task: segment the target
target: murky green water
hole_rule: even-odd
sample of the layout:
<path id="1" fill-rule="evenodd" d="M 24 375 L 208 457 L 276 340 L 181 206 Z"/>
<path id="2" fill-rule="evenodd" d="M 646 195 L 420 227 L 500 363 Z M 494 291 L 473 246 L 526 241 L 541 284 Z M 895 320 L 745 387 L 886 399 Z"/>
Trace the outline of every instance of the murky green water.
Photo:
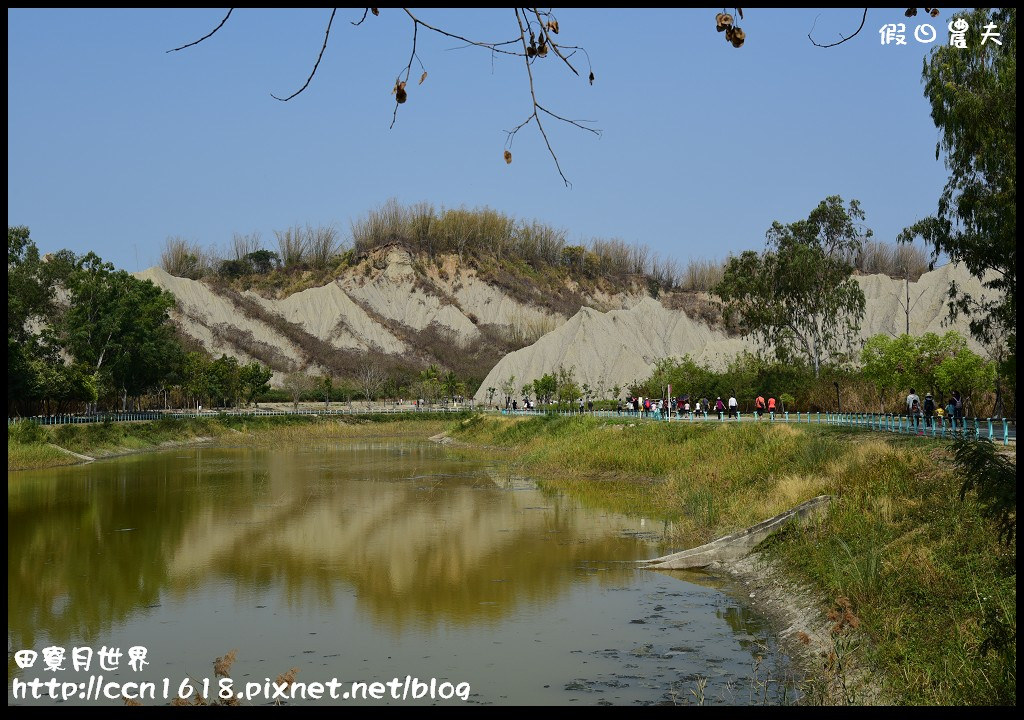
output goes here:
<path id="1" fill-rule="evenodd" d="M 143 455 L 61 469 L 8 474 L 8 703 L 15 678 L 83 682 L 102 673 L 105 682 L 155 681 L 159 705 L 166 680 L 173 692 L 185 677 L 216 680 L 211 661 L 237 648 L 231 675 L 238 687 L 298 668 L 297 681 L 350 683 L 412 678 L 470 684 L 470 704 L 618 704 L 693 703 L 700 678 L 707 678 L 706 703 L 762 703 L 767 676 L 767 701 L 780 702 L 784 663 L 764 626 L 726 586 L 702 576 L 670 575 L 637 569 L 631 561 L 663 552 L 657 523 L 583 508 L 564 496 L 542 493 L 528 479 L 507 477 L 498 465 L 448 458 L 445 449 L 432 444 L 387 440 L 327 443 L 306 447 L 190 449 Z M 73 647 L 105 648 L 122 650 L 118 671 L 102 671 L 95 656 L 89 671 L 71 671 Z M 41 650 L 52 645 L 67 648 L 62 672 L 46 671 Z M 128 647 L 147 647 L 147 664 L 138 673 L 128 666 Z M 12 653 L 26 648 L 41 653 L 32 669 L 19 669 Z M 77 696 L 66 702 L 84 705 L 118 702 Z M 345 704 L 344 700 L 306 700 L 311 704 Z M 361 704 L 406 703 L 389 697 Z"/>

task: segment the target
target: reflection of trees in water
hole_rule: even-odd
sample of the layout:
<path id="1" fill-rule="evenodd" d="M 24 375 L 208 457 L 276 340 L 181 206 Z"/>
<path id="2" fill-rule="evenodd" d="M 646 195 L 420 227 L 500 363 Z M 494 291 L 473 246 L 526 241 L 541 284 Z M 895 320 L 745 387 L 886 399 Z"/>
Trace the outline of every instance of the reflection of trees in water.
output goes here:
<path id="1" fill-rule="evenodd" d="M 208 500 L 197 494 L 182 492 L 180 469 L 167 464 L 101 463 L 89 467 L 51 471 L 45 479 L 21 476 L 8 483 L 8 638 L 16 649 L 36 647 L 36 631 L 45 632 L 49 639 L 58 643 L 74 638 L 90 644 L 116 623 L 123 622 L 135 612 L 157 602 L 169 580 L 166 563 L 167 548 L 178 543 L 193 511 Z"/>
<path id="2" fill-rule="evenodd" d="M 467 462 L 446 460 L 438 447 L 363 441 L 330 449 L 204 450 L 177 457 L 168 453 L 22 475 L 9 485 L 9 641 L 17 649 L 37 646 L 36 632 L 59 644 L 73 639 L 87 645 L 171 591 L 180 597 L 220 575 L 249 590 L 280 586 L 290 604 L 332 605 L 338 592 L 352 592 L 376 619 L 393 627 L 496 621 L 521 603 L 550 601 L 577 577 L 565 569 L 583 560 L 633 560 L 645 550 L 616 538 L 620 520 L 594 517 L 585 523 L 563 500 L 530 491 L 505 491 Z M 626 562 L 596 576 L 617 583 L 634 573 Z"/>

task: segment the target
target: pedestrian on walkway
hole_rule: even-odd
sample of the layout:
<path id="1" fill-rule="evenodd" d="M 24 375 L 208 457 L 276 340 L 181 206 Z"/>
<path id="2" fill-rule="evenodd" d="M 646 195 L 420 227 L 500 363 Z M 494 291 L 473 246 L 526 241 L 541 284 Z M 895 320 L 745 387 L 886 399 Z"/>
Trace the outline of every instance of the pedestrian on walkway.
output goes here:
<path id="1" fill-rule="evenodd" d="M 933 423 L 933 417 L 936 409 L 934 400 L 931 393 L 927 392 L 923 404 L 923 412 L 925 420 L 925 424 L 927 428 L 931 428 Z"/>

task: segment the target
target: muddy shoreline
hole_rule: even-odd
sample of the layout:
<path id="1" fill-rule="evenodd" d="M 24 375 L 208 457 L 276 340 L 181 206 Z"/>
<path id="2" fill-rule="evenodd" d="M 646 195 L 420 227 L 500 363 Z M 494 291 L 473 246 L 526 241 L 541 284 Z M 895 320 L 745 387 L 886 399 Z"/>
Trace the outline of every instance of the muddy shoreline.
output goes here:
<path id="1" fill-rule="evenodd" d="M 705 568 L 706 573 L 728 579 L 745 589 L 747 603 L 770 622 L 780 645 L 795 665 L 794 670 L 804 677 L 801 704 L 826 705 L 873 705 L 888 704 L 880 692 L 880 683 L 872 679 L 870 671 L 857 664 L 857 651 L 849 652 L 844 646 L 845 632 L 834 636 L 835 620 L 828 617 L 834 602 L 807 586 L 792 581 L 778 565 L 762 553 L 755 552 L 738 560 L 714 563 Z"/>

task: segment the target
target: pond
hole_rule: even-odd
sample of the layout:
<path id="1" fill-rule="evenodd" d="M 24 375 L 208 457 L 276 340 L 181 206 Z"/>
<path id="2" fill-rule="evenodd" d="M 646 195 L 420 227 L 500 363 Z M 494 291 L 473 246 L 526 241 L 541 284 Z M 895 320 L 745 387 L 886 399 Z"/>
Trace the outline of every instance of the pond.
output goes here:
<path id="1" fill-rule="evenodd" d="M 457 458 L 434 443 L 384 439 L 314 443 L 307 446 L 189 448 L 127 457 L 64 468 L 8 474 L 8 683 L 10 704 L 119 704 L 124 683 L 153 682 L 154 693 L 139 702 L 166 706 L 184 680 L 219 691 L 213 660 L 237 649 L 227 691 L 252 692 L 241 704 L 275 703 L 269 683 L 296 667 L 294 690 L 305 683 L 311 695 L 288 698 L 288 704 L 491 704 L 504 705 L 774 703 L 795 699 L 794 683 L 782 682 L 788 666 L 765 622 L 744 605 L 741 593 L 725 581 L 698 574 L 668 574 L 639 569 L 633 562 L 673 549 L 664 545 L 665 523 L 587 508 L 562 495 L 543 491 L 529 478 L 510 475 L 501 463 Z M 25 684 L 16 696 L 14 682 L 27 682 L 57 680 L 56 701 L 43 689 L 36 700 Z M 336 699 L 315 695 L 315 684 L 335 680 Z M 27 649 L 38 654 L 32 667 L 20 668 L 15 653 Z M 65 648 L 58 671 L 46 664 L 59 659 L 50 648 Z M 129 648 L 145 648 L 143 662 L 133 661 Z"/>

